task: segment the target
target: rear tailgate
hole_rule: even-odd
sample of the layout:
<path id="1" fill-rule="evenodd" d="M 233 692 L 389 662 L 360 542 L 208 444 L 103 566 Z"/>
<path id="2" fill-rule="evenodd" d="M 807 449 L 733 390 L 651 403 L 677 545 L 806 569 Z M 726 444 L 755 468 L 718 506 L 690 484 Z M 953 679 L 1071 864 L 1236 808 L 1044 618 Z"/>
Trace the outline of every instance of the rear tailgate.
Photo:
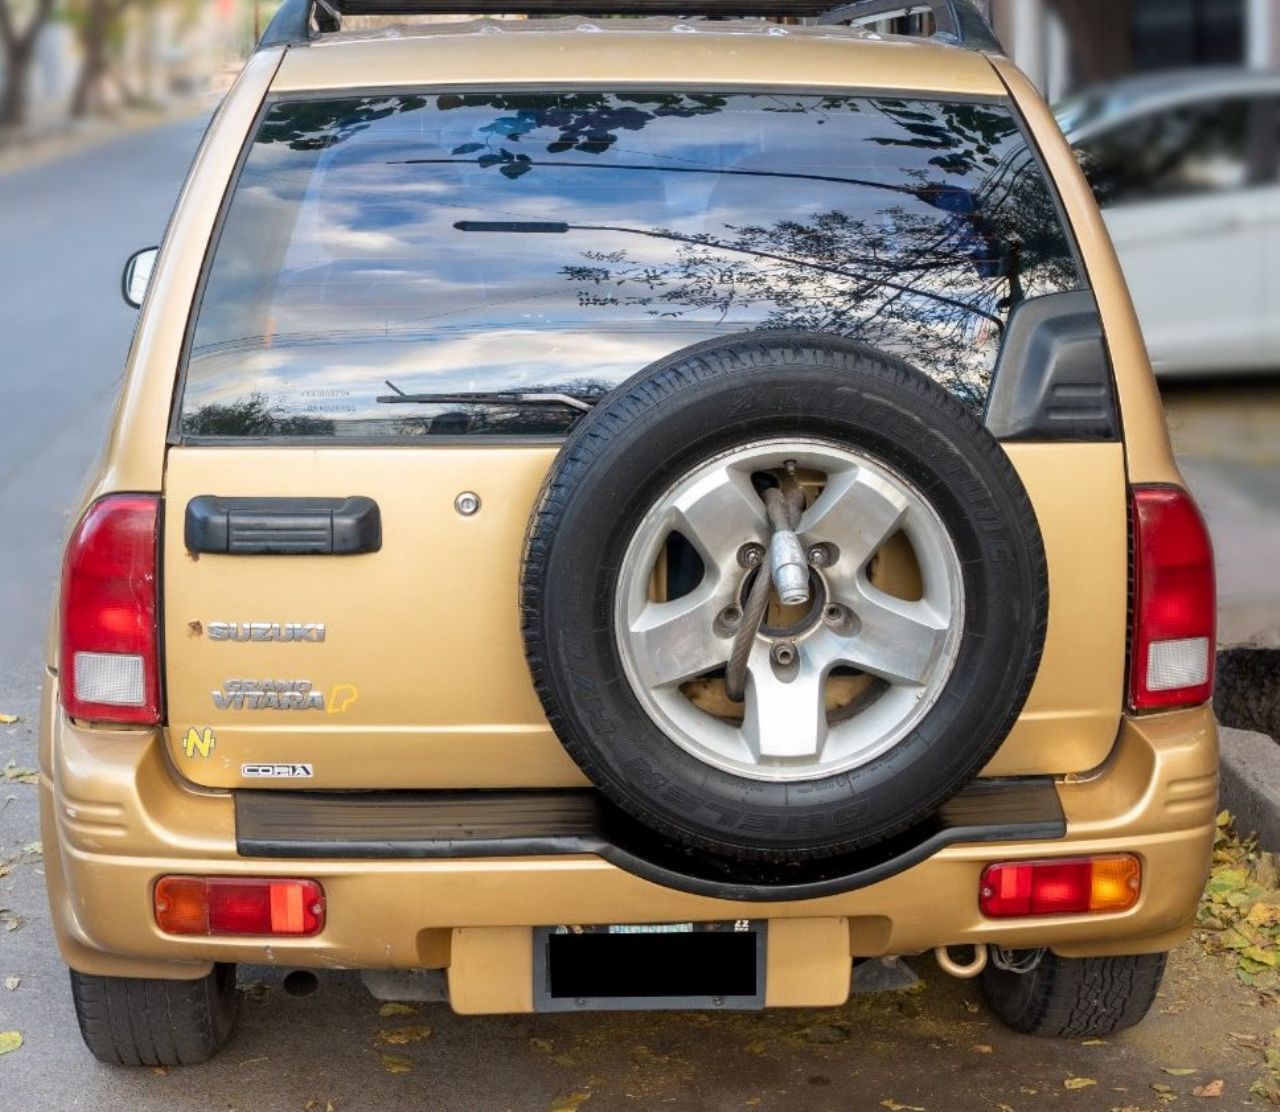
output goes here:
<path id="1" fill-rule="evenodd" d="M 536 491 L 555 453 L 552 447 L 440 448 L 172 448 L 168 458 L 164 545 L 164 630 L 170 750 L 182 775 L 202 785 L 315 788 L 532 787 L 580 784 L 582 779 L 544 719 L 525 666 L 517 602 L 522 540 Z M 1023 715 L 988 773 L 1081 772 L 1102 763 L 1114 742 L 1122 699 L 1127 551 L 1125 485 L 1120 445 L 1010 445 L 1011 455 L 1037 507 L 1049 557 L 1052 608 L 1043 664 Z M 283 498 L 371 497 L 381 511 L 381 551 L 359 555 L 196 555 L 184 546 L 184 522 L 189 502 L 205 495 Z M 454 500 L 464 490 L 478 494 L 482 509 L 469 518 L 455 511 Z"/>

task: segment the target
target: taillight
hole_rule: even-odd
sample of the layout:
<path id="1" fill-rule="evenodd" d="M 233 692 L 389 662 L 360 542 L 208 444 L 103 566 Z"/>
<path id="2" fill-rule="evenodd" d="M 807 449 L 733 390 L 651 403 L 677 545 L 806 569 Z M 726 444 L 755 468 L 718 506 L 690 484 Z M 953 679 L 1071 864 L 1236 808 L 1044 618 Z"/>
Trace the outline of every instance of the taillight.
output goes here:
<path id="1" fill-rule="evenodd" d="M 300 879 L 164 876 L 157 881 L 154 891 L 154 907 L 157 925 L 168 934 L 212 936 L 242 935 L 313 936 L 323 929 L 325 918 L 325 899 L 322 887 L 314 880 Z"/>
<path id="2" fill-rule="evenodd" d="M 1141 886 L 1141 868 L 1137 858 L 1127 853 L 1086 858 L 1053 859 L 995 864 L 984 870 L 980 883 L 979 902 L 982 913 L 989 918 L 1112 912 L 1127 910 L 1137 902 Z"/>
<path id="3" fill-rule="evenodd" d="M 1190 494 L 1174 486 L 1139 486 L 1132 489 L 1133 563 L 1133 627 L 1130 654 L 1130 702 L 1134 709 L 1140 710 L 1199 704 L 1208 700 L 1212 693 L 1215 650 L 1215 585 L 1212 547 L 1205 525 Z"/>
<path id="4" fill-rule="evenodd" d="M 61 630 L 60 683 L 62 703 L 69 717 L 133 724 L 154 724 L 160 721 L 157 609 L 157 535 L 159 499 L 154 495 L 123 494 L 104 497 L 89 507 L 70 538 L 64 562 L 60 609 Z"/>

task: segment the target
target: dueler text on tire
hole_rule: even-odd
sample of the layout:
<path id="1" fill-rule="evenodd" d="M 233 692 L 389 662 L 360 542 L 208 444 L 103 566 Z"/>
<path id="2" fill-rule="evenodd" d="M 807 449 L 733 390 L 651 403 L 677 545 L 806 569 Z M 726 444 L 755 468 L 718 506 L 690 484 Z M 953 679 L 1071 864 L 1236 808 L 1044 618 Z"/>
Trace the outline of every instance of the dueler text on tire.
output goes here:
<path id="1" fill-rule="evenodd" d="M 616 804 L 662 835 L 703 850 L 746 859 L 782 860 L 832 855 L 873 844 L 922 820 L 981 769 L 1014 723 L 1036 674 L 1047 620 L 1048 590 L 1043 547 L 1031 504 L 1003 449 L 958 401 L 905 362 L 854 342 L 815 334 L 762 332 L 691 347 L 652 366 L 608 395 L 572 432 L 548 477 L 529 529 L 522 583 L 523 630 L 531 673 L 551 724 L 583 771 Z"/>

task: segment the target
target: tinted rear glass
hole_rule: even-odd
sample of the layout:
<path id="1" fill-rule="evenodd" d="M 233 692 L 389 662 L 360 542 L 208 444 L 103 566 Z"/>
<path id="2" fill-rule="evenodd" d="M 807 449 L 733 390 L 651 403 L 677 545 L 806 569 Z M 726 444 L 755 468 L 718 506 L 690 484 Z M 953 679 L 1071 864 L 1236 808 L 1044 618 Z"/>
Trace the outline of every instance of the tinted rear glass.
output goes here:
<path id="1" fill-rule="evenodd" d="M 276 102 L 267 112 L 238 182 L 206 282 L 189 358 L 180 423 L 186 436 L 407 437 L 441 434 L 563 434 L 577 414 L 565 406 L 457 401 L 392 405 L 395 394 L 555 393 L 595 399 L 654 360 L 701 340 L 756 329 L 807 329 L 854 337 L 901 355 L 979 411 L 989 391 L 1003 325 L 1018 300 L 1078 287 L 1077 268 L 1039 166 L 1007 108 L 993 104 L 818 95 L 577 92 L 409 95 Z"/>

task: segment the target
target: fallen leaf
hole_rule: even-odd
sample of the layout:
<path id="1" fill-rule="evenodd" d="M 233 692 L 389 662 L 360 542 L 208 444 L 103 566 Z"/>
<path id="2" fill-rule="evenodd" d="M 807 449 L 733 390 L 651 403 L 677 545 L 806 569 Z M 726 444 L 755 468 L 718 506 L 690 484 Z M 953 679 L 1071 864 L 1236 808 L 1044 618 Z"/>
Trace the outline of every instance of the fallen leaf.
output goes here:
<path id="1" fill-rule="evenodd" d="M 1081 1046 L 1097 1046 L 1106 1045 L 1106 1040 L 1099 1038 L 1093 1038 L 1082 1041 Z"/>
<path id="2" fill-rule="evenodd" d="M 318 1098 L 309 1098 L 304 1108 L 303 1112 L 335 1112 L 335 1106 L 332 1100 L 327 1100 L 322 1103 Z"/>
<path id="3" fill-rule="evenodd" d="M 413 1069 L 411 1059 L 401 1055 L 384 1053 L 380 1057 L 381 1063 L 386 1072 L 394 1074 L 408 1073 Z"/>
<path id="4" fill-rule="evenodd" d="M 1193 1089 L 1193 1096 L 1200 1098 L 1212 1099 L 1221 1098 L 1223 1094 L 1225 1083 L 1223 1079 L 1215 1079 L 1202 1086 L 1199 1086 Z"/>
<path id="5" fill-rule="evenodd" d="M 19 986 L 21 982 L 21 978 L 17 976 L 10 976 L 5 978 L 4 987 L 9 991 L 15 991 Z"/>
<path id="6" fill-rule="evenodd" d="M 3 772 L 6 781 L 28 784 L 36 784 L 38 780 L 38 773 L 36 769 L 18 766 L 14 760 L 9 760 L 5 766 Z"/>
<path id="7" fill-rule="evenodd" d="M 531 1038 L 529 1041 L 532 1048 L 536 1049 L 548 1054 L 552 1053 L 553 1047 L 553 1043 L 549 1040 L 538 1038 Z"/>
<path id="8" fill-rule="evenodd" d="M 419 1014 L 419 1009 L 407 1004 L 395 1002 L 389 1002 L 383 1004 L 379 1009 L 379 1016 L 384 1018 L 400 1016 L 411 1016 Z"/>
<path id="9" fill-rule="evenodd" d="M 24 922 L 22 917 L 4 908 L 0 908 L 0 925 L 8 932 L 13 932 L 23 926 Z"/>
<path id="10" fill-rule="evenodd" d="M 881 1106 L 889 1110 L 889 1112 L 926 1112 L 926 1110 L 918 1106 L 912 1106 L 899 1103 L 891 1098 L 880 1101 Z"/>
<path id="11" fill-rule="evenodd" d="M 9 725 L 14 724 L 21 721 L 21 717 L 17 715 L 0 713 L 0 724 Z"/>
<path id="12" fill-rule="evenodd" d="M 1097 1080 L 1085 1077 L 1070 1077 L 1063 1081 L 1064 1088 L 1068 1090 L 1079 1090 L 1097 1085 Z"/>
<path id="13" fill-rule="evenodd" d="M 1162 1067 L 1162 1071 L 1166 1074 L 1172 1076 L 1189 1076 L 1198 1072 L 1196 1069 L 1183 1067 Z"/>
<path id="14" fill-rule="evenodd" d="M 167 1076 L 169 1071 L 165 1066 L 157 1066 L 153 1068 L 153 1073 L 158 1076 Z"/>
<path id="15" fill-rule="evenodd" d="M 384 1029 L 380 1030 L 375 1037 L 375 1042 L 386 1045 L 404 1046 L 424 1040 L 432 1034 L 432 1028 L 426 1025 L 410 1025 L 405 1027 Z"/>
<path id="16" fill-rule="evenodd" d="M 1157 1082 L 1155 1083 L 1151 1083 L 1150 1088 L 1154 1091 L 1161 1094 L 1168 1094 L 1173 1092 L 1172 1087 L 1167 1084 Z"/>
<path id="17" fill-rule="evenodd" d="M 25 854 L 39 856 L 43 856 L 42 841 L 33 841 L 23 846 L 21 851 Z"/>
<path id="18" fill-rule="evenodd" d="M 13 1030 L 0 1032 L 0 1056 L 13 1052 L 23 1045 L 23 1037 L 20 1032 Z"/>
<path id="19" fill-rule="evenodd" d="M 986 1044 L 976 1044 L 971 1047 L 972 1052 L 983 1054 L 991 1054 L 994 1052 L 994 1048 L 990 1045 Z"/>
<path id="20" fill-rule="evenodd" d="M 592 1095 L 590 1091 L 579 1091 L 566 1096 L 558 1098 L 552 1102 L 549 1112 L 576 1112 L 584 1104 L 591 1099 Z"/>

